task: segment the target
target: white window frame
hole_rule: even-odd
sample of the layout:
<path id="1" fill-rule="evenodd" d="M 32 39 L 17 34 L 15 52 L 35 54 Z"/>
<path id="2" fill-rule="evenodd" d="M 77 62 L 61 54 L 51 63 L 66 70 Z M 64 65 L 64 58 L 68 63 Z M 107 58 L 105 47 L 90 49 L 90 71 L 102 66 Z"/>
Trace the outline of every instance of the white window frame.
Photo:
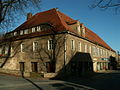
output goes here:
<path id="1" fill-rule="evenodd" d="M 99 54 L 100 49 L 98 47 L 97 50 L 97 56 L 100 56 L 100 52 Z"/>
<path id="2" fill-rule="evenodd" d="M 75 50 L 75 40 L 71 40 L 71 50 Z"/>
<path id="3" fill-rule="evenodd" d="M 77 29 L 80 34 L 81 29 L 80 25 L 78 25 L 77 28 Z"/>
<path id="4" fill-rule="evenodd" d="M 17 32 L 14 32 L 14 36 L 18 35 L 17 34 Z"/>
<path id="5" fill-rule="evenodd" d="M 0 46 L 0 54 L 2 54 L 2 48 Z"/>
<path id="6" fill-rule="evenodd" d="M 80 51 L 82 51 L 81 48 L 81 42 L 78 42 L 78 51 L 82 52 Z"/>
<path id="7" fill-rule="evenodd" d="M 87 54 L 87 44 L 85 44 L 85 51 Z"/>
<path id="8" fill-rule="evenodd" d="M 41 31 L 41 26 L 37 26 L 37 31 Z"/>
<path id="9" fill-rule="evenodd" d="M 91 44 L 89 47 L 89 53 L 91 53 Z"/>
<path id="10" fill-rule="evenodd" d="M 36 41 L 34 42 L 33 43 L 33 51 L 36 51 L 38 48 L 38 42 Z M 37 44 L 36 45 L 36 43 L 37 43 Z"/>
<path id="11" fill-rule="evenodd" d="M 28 34 L 28 29 L 26 29 L 25 31 L 24 29 L 24 34 Z"/>
<path id="12" fill-rule="evenodd" d="M 53 50 L 53 41 L 54 40 L 50 39 L 48 41 L 48 50 Z"/>
<path id="13" fill-rule="evenodd" d="M 94 46 L 92 46 L 93 56 L 97 55 L 96 54 L 96 47 Z"/>
<path id="14" fill-rule="evenodd" d="M 26 44 L 22 43 L 20 46 L 21 48 L 21 52 L 25 52 L 24 51 L 23 48 L 24 50 L 24 45 Z"/>
<path id="15" fill-rule="evenodd" d="M 9 47 L 7 46 L 5 46 L 5 54 L 8 54 Z"/>
<path id="16" fill-rule="evenodd" d="M 32 32 L 33 32 L 37 31 L 34 29 L 37 27 L 32 27 Z"/>
<path id="17" fill-rule="evenodd" d="M 24 33 L 22 29 L 20 32 L 20 35 L 23 35 Z"/>

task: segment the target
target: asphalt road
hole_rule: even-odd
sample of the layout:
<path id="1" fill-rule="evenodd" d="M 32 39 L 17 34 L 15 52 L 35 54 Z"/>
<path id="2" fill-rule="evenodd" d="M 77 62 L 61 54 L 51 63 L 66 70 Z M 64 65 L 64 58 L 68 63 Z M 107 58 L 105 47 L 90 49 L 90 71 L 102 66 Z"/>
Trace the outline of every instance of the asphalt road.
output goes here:
<path id="1" fill-rule="evenodd" d="M 100 90 L 120 90 L 120 71 L 112 71 L 114 72 L 110 72 L 108 73 L 102 74 L 89 78 L 90 79 L 86 78 L 82 79 L 83 78 L 77 78 L 71 79 L 67 81 L 53 80 L 42 80 L 27 78 L 18 77 L 12 76 L 1 74 L 0 75 L 0 90 L 95 90 L 93 89 Z"/>
<path id="2" fill-rule="evenodd" d="M 0 74 L 0 90 L 90 90 L 90 89 L 92 90 L 92 88 L 77 84 L 69 82 L 57 80 L 42 80 L 27 78 L 18 77 L 6 75 Z"/>
<path id="3" fill-rule="evenodd" d="M 94 77 L 92 77 L 88 79 L 82 79 L 84 80 L 78 79 L 80 78 L 71 81 L 71 82 L 76 83 L 82 85 L 83 85 L 94 88 L 98 90 L 120 90 L 120 71 L 111 71 L 113 72 L 104 73 Z"/>

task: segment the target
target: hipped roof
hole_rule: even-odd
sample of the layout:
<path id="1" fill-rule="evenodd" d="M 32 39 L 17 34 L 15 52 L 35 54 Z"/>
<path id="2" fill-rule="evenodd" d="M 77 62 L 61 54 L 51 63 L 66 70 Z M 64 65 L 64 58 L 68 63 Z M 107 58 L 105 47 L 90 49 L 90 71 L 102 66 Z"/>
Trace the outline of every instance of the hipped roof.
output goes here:
<path id="1" fill-rule="evenodd" d="M 71 18 L 63 13 L 54 8 L 55 9 L 53 9 L 46 11 L 38 13 L 33 16 L 29 19 L 27 20 L 21 25 L 12 32 L 17 31 L 18 31 L 33 27 L 41 24 L 48 23 L 55 27 L 55 29 L 57 32 L 68 31 L 73 32 L 71 33 L 77 34 L 75 30 L 74 31 L 71 27 L 70 28 L 68 24 L 73 24 L 77 22 L 78 21 Z M 103 40 L 95 33 L 86 27 L 85 28 L 85 33 L 86 31 L 85 36 L 85 38 L 92 42 L 93 42 L 102 46 L 108 49 L 112 50 L 112 48 Z M 31 35 L 36 36 L 36 35 L 47 34 L 42 32 L 40 34 L 40 32 L 37 34 L 35 32 L 35 35 L 33 34 L 29 34 Z M 29 36 L 29 35 L 25 35 L 28 36 Z"/>

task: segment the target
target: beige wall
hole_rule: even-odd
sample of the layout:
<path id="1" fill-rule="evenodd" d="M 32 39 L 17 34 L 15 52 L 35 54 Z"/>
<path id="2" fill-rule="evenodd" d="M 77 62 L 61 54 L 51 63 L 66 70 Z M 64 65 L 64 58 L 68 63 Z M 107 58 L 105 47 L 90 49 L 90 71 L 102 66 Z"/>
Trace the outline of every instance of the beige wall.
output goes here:
<path id="1" fill-rule="evenodd" d="M 27 39 L 20 40 L 16 41 L 13 41 L 11 45 L 11 56 L 8 60 L 6 64 L 5 64 L 3 68 L 5 69 L 16 70 L 20 70 L 20 67 L 19 62 L 25 62 L 25 72 L 32 72 L 31 63 L 32 62 L 38 62 L 38 72 L 46 72 L 46 68 L 45 64 L 46 64 L 45 62 L 50 62 L 49 55 L 52 55 L 51 50 L 48 50 L 48 40 L 53 38 L 50 37 L 52 36 L 45 36 L 43 37 L 38 37 Z M 101 58 L 109 58 L 110 55 L 115 55 L 115 53 L 106 49 L 105 48 L 98 45 L 96 45 L 90 42 L 79 37 L 68 34 L 58 34 L 56 38 L 57 43 L 56 52 L 56 72 L 60 71 L 63 67 L 65 61 L 65 64 L 68 64 L 72 57 L 73 56 L 74 56 L 76 52 L 81 52 L 89 53 L 90 53 L 93 60 L 97 60 Z M 39 46 L 40 44 L 41 51 L 38 52 L 40 53 L 34 52 L 33 51 L 33 42 L 38 42 Z M 71 50 L 71 40 L 74 40 L 75 49 L 73 50 Z M 24 45 L 25 49 L 22 53 L 20 49 L 23 42 L 25 46 Z M 98 55 L 98 51 L 96 52 L 93 51 L 93 47 L 99 48 L 99 53 Z M 79 51 L 79 41 L 81 44 L 81 51 Z M 85 51 L 85 45 L 87 46 L 86 51 L 86 52 Z M 101 52 L 100 50 L 102 50 L 102 55 L 100 54 Z M 66 38 L 66 42 L 64 41 Z M 65 50 L 66 47 L 66 52 Z M 90 48 L 91 46 L 91 50 Z M 96 67 L 95 65 L 94 67 Z"/>

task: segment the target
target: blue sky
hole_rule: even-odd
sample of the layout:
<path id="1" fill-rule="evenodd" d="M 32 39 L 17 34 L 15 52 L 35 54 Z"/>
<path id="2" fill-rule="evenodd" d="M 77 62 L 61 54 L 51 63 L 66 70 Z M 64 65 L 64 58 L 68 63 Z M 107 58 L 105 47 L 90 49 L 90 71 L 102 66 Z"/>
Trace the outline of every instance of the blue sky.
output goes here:
<path id="1" fill-rule="evenodd" d="M 35 14 L 35 13 L 47 10 L 54 8 L 59 8 L 59 12 L 60 11 L 64 13 L 74 19 L 78 20 L 83 23 L 85 24 L 85 26 L 92 30 L 92 31 L 96 33 L 110 46 L 115 50 L 116 50 L 120 51 L 120 45 L 119 47 L 120 43 L 120 12 L 119 14 L 115 14 L 115 13 L 114 9 L 102 10 L 98 8 L 92 9 L 89 7 L 93 2 L 91 2 L 95 0 L 42 0 L 41 3 L 41 9 L 38 11 L 34 11 L 31 13 Z M 26 18 L 24 16 L 19 23 L 18 21 L 17 27 L 18 26 L 24 22 Z M 15 26 L 14 28 L 16 28 Z"/>
<path id="2" fill-rule="evenodd" d="M 115 9 L 102 10 L 98 8 L 92 9 L 89 7 L 93 2 L 92 1 L 94 0 L 43 0 L 41 3 L 41 11 L 44 11 L 52 8 L 56 8 L 56 7 L 60 9 L 58 10 L 66 14 L 74 19 L 76 19 L 85 24 L 85 26 L 86 26 L 94 32 L 98 34 L 105 42 L 115 50 L 116 50 L 120 51 L 120 13 L 116 14 L 114 10 Z"/>

